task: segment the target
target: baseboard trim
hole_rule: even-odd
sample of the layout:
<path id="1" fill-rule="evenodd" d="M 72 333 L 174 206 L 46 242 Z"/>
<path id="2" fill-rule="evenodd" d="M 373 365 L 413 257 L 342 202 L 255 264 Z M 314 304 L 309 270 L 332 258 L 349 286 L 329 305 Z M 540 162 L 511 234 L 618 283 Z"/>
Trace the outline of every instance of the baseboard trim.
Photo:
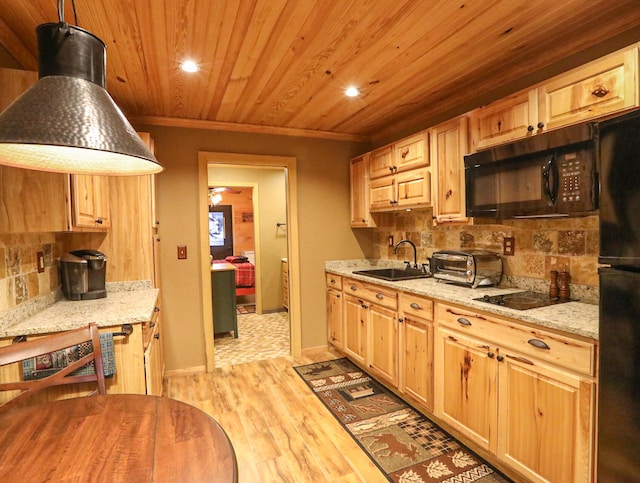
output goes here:
<path id="1" fill-rule="evenodd" d="M 196 366 L 188 368 L 172 370 L 164 372 L 164 377 L 178 376 L 182 376 L 191 374 L 206 373 L 206 368 L 205 364 L 200 366 Z"/>
<path id="2" fill-rule="evenodd" d="M 328 345 L 322 345 L 324 346 L 320 346 L 308 348 L 302 350 L 302 356 L 307 356 L 315 354 L 320 352 L 324 352 L 330 349 Z"/>

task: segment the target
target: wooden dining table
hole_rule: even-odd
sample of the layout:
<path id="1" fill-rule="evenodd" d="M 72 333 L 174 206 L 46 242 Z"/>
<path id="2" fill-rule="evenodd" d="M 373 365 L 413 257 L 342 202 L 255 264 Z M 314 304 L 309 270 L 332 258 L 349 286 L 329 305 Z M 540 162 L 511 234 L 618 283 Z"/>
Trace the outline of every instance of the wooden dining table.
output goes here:
<path id="1" fill-rule="evenodd" d="M 196 407 L 169 398 L 140 395 L 112 394 L 62 400 L 12 409 L 0 414 L 0 482 L 74 481 L 181 482 L 236 482 L 238 477 L 236 458 L 232 444 L 224 431 L 215 420 Z"/>

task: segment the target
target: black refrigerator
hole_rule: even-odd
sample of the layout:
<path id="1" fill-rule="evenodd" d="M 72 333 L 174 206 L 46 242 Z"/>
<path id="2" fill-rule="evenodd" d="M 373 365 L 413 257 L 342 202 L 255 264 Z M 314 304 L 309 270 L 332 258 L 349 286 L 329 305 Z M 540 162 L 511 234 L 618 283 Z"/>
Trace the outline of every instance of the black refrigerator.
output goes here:
<path id="1" fill-rule="evenodd" d="M 599 263 L 609 265 L 599 269 L 600 285 L 598 423 L 597 483 L 640 482 L 640 114 L 636 112 L 598 123 L 599 140 L 600 204 L 600 250 Z"/>

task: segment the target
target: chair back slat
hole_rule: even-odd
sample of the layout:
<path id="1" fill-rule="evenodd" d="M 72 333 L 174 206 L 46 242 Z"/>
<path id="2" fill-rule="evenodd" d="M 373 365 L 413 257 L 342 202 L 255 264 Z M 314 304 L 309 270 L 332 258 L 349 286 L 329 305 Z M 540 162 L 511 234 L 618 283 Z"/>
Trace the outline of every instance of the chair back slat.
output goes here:
<path id="1" fill-rule="evenodd" d="M 106 390 L 103 361 L 98 328 L 94 322 L 85 327 L 56 334 L 37 339 L 18 343 L 0 348 L 0 366 L 17 363 L 42 355 L 69 348 L 91 340 L 93 347 L 93 351 L 56 372 L 48 376 L 38 379 L 23 381 L 15 381 L 0 383 L 0 392 L 20 390 L 20 393 L 0 406 L 0 412 L 6 411 L 21 401 L 48 387 L 54 386 L 87 382 L 96 382 L 98 394 L 106 394 Z M 91 362 L 94 361 L 95 374 L 69 375 L 74 371 Z"/>

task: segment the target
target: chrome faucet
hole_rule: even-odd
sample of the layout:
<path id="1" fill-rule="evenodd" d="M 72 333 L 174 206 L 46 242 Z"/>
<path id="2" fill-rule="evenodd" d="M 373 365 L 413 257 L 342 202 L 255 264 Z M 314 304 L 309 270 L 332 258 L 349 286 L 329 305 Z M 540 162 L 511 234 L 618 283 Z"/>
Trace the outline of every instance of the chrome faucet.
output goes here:
<path id="1" fill-rule="evenodd" d="M 404 243 L 407 243 L 411 245 L 413 249 L 414 257 L 414 263 L 413 267 L 414 269 L 418 269 L 417 258 L 417 250 L 415 245 L 412 241 L 407 239 L 403 239 L 396 244 L 393 250 L 393 253 L 396 254 L 399 246 Z M 410 266 L 410 262 L 404 262 L 406 263 Z"/>

